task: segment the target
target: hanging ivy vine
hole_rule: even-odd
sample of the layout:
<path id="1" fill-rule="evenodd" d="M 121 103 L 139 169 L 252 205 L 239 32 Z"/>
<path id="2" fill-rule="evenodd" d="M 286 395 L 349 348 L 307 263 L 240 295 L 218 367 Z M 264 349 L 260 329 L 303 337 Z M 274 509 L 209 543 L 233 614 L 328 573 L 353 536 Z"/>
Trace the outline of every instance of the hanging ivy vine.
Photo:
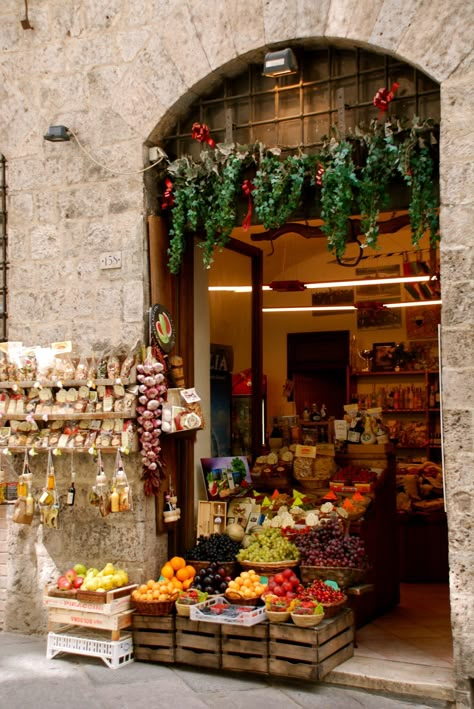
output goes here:
<path id="1" fill-rule="evenodd" d="M 359 213 L 366 246 L 377 248 L 379 232 L 377 223 L 380 211 L 388 205 L 390 183 L 398 170 L 411 190 L 409 209 L 413 245 L 417 245 L 425 232 L 429 229 L 431 244 L 439 239 L 435 169 L 431 146 L 435 128 L 432 121 L 424 121 L 414 118 L 410 127 L 387 122 L 382 125 L 375 120 L 368 131 L 357 130 L 354 135 L 344 139 L 334 136 L 325 143 L 318 154 L 301 154 L 282 157 L 279 148 L 269 148 L 259 143 L 247 146 L 233 144 L 204 147 L 197 162 L 187 155 L 168 164 L 164 177 L 172 182 L 172 195 L 163 206 L 169 208 L 170 227 L 169 270 L 178 274 L 188 235 L 202 230 L 203 264 L 208 269 L 212 263 L 214 250 L 225 246 L 237 221 L 244 177 L 250 167 L 254 172 L 250 199 L 253 204 L 258 221 L 267 229 L 279 228 L 300 208 L 303 192 L 307 209 L 307 193 L 315 194 L 314 201 L 320 198 L 322 229 L 327 236 L 329 250 L 342 257 L 349 235 L 350 215 Z M 361 165 L 355 164 L 356 146 L 362 147 L 365 157 Z"/>

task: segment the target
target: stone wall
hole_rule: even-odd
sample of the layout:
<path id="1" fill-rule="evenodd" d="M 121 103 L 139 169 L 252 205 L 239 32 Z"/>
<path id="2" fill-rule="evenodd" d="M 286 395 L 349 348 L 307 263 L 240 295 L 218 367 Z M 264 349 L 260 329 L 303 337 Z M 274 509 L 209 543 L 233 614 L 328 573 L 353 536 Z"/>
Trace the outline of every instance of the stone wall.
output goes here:
<path id="1" fill-rule="evenodd" d="M 442 101 L 441 194 L 443 309 L 443 400 L 454 647 L 459 706 L 468 706 L 469 682 L 474 664 L 474 546 L 473 542 L 474 484 L 471 471 L 473 459 L 473 366 L 472 343 L 474 312 L 472 242 L 473 187 L 472 82 L 474 70 L 472 8 L 462 0 L 445 3 L 440 0 L 334 0 L 285 2 L 278 0 L 223 0 L 218 3 L 153 0 L 47 1 L 29 8 L 33 32 L 21 29 L 22 11 L 17 0 L 2 0 L 0 14 L 0 149 L 8 159 L 9 211 L 9 337 L 33 344 L 71 337 L 84 352 L 98 345 L 132 340 L 143 333 L 143 318 L 147 305 L 147 260 L 144 221 L 143 178 L 129 173 L 143 167 L 143 145 L 148 139 L 159 140 L 199 92 L 233 72 L 240 72 L 249 59 L 262 59 L 265 48 L 296 42 L 354 44 L 400 57 L 440 82 Z M 41 140 L 48 125 L 61 123 L 73 129 L 98 160 L 117 172 L 112 174 L 91 161 L 74 142 L 56 145 Z M 122 249 L 123 269 L 105 272 L 97 266 L 100 252 Z"/>

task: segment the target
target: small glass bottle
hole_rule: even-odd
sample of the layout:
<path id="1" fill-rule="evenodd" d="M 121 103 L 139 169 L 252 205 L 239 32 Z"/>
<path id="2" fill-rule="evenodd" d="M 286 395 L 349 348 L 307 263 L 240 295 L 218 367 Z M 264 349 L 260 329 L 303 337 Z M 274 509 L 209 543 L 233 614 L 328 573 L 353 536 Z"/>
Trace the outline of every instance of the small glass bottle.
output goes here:
<path id="1" fill-rule="evenodd" d="M 54 467 L 51 465 L 48 471 L 47 476 L 47 488 L 49 491 L 53 491 L 55 489 L 56 485 Z"/>
<path id="2" fill-rule="evenodd" d="M 119 512 L 119 495 L 116 488 L 114 487 L 110 495 L 110 501 L 111 511 L 112 513 Z"/>
<path id="3" fill-rule="evenodd" d="M 26 515 L 31 516 L 34 514 L 34 499 L 32 494 L 31 485 L 32 484 L 28 484 L 28 486 L 26 498 Z"/>
<path id="4" fill-rule="evenodd" d="M 75 475 L 76 474 L 72 473 L 70 486 L 67 493 L 66 504 L 70 506 L 73 506 L 75 501 L 75 496 L 76 492 L 75 485 Z"/>

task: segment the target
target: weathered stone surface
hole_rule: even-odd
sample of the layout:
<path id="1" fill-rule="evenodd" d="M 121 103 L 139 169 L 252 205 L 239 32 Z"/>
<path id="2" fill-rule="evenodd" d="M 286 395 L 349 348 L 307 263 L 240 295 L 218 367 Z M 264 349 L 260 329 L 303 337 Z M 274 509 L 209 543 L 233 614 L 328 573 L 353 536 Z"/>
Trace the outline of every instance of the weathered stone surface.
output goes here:
<path id="1" fill-rule="evenodd" d="M 443 329 L 443 348 L 445 364 L 453 368 L 466 367 L 474 367 L 474 349 L 471 344 L 474 340 L 474 326 L 468 326 L 462 329 L 458 328 L 451 328 L 448 323 Z"/>
<path id="2" fill-rule="evenodd" d="M 383 4 L 382 0 L 368 0 L 362 3 L 357 0 L 331 0 L 327 20 L 325 33 L 327 38 L 356 38 L 360 41 L 367 41 L 371 35 L 379 13 L 380 9 Z"/>
<path id="3" fill-rule="evenodd" d="M 463 289 L 463 295 L 468 299 L 473 297 L 474 293 L 474 284 L 470 281 L 464 280 L 448 286 L 443 291 L 443 321 L 451 326 L 460 325 L 466 327 L 474 323 L 474 314 L 472 310 L 471 302 L 459 297 L 459 289 Z"/>
<path id="4" fill-rule="evenodd" d="M 423 0 L 396 0 L 393 2 L 383 2 L 378 13 L 374 26 L 368 41 L 372 44 L 388 51 L 394 51 L 406 31 L 410 26 L 415 15 Z"/>
<path id="5" fill-rule="evenodd" d="M 437 81 L 442 81 L 449 76 L 472 49 L 473 36 L 473 26 L 471 22 L 466 22 L 464 13 L 465 7 L 464 0 L 454 0 L 449 5 L 440 0 L 423 0 L 413 18 L 410 26 L 404 34 L 396 50 L 398 55 L 408 61 L 420 67 Z M 452 37 L 456 37 L 456 42 L 452 41 Z"/>
<path id="6" fill-rule="evenodd" d="M 473 202 L 474 174 L 474 162 L 465 162 L 459 158 L 455 161 L 451 161 L 447 158 L 443 160 L 440 178 L 440 186 L 441 202 L 442 206 L 450 207 L 452 205 L 464 205 L 471 206 Z"/>
<path id="7" fill-rule="evenodd" d="M 326 24 L 331 0 L 324 0 L 316 3 L 311 0 L 296 0 L 297 11 L 295 25 L 295 37 L 300 38 L 304 38 L 309 37 L 318 39 L 324 37 L 326 32 Z"/>
<path id="8" fill-rule="evenodd" d="M 125 322 L 134 322 L 143 321 L 144 313 L 144 303 L 143 280 L 137 281 L 127 282 L 124 287 L 123 300 L 123 317 Z"/>

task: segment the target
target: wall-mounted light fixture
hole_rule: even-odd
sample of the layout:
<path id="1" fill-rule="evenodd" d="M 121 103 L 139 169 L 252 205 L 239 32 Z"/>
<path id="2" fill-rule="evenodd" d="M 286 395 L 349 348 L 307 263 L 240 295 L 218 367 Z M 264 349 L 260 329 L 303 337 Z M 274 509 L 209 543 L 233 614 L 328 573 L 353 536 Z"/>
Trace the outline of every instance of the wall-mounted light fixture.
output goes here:
<path id="1" fill-rule="evenodd" d="M 302 291 L 308 289 L 337 289 L 350 287 L 394 284 L 417 283 L 421 283 L 436 280 L 436 276 L 425 275 L 420 276 L 406 276 L 386 278 L 360 279 L 341 281 L 334 281 L 310 283 L 302 283 L 299 281 L 276 281 L 268 285 L 263 285 L 261 290 L 266 291 L 272 290 L 279 292 Z M 209 286 L 208 290 L 212 292 L 222 291 L 223 292 L 233 292 L 240 293 L 251 292 L 252 286 Z M 283 287 L 284 284 L 290 284 L 287 288 Z M 282 287 L 274 287 L 280 283 Z"/>
<path id="2" fill-rule="evenodd" d="M 263 76 L 276 77 L 296 73 L 298 69 L 297 61 L 293 51 L 289 48 L 286 49 L 270 52 L 265 55 L 264 63 Z"/>
<path id="3" fill-rule="evenodd" d="M 68 128 L 62 125 L 58 125 L 56 126 L 49 126 L 47 132 L 43 136 L 45 140 L 52 142 L 65 142 L 71 140 L 71 134 Z"/>
<path id="4" fill-rule="evenodd" d="M 156 159 L 152 164 L 140 170 L 123 172 L 113 169 L 96 159 L 82 144 L 77 135 L 73 130 L 61 125 L 49 126 L 49 127 L 43 138 L 50 142 L 65 142 L 70 141 L 72 137 L 79 147 L 87 156 L 90 160 L 105 170 L 117 175 L 134 175 L 143 173 L 152 168 L 156 165 L 167 159 L 167 156 L 163 149 L 156 147 L 154 155 Z M 150 153 L 150 160 L 152 158 Z"/>
<path id="5" fill-rule="evenodd" d="M 262 308 L 262 313 L 274 313 L 289 312 L 293 313 L 298 312 L 331 312 L 336 313 L 356 311 L 357 307 L 354 305 L 349 305 L 347 306 L 299 306 L 277 307 L 266 307 Z M 442 305 L 442 300 L 413 301 L 394 303 L 381 303 L 381 308 L 396 308 L 417 307 L 437 305 Z"/>

